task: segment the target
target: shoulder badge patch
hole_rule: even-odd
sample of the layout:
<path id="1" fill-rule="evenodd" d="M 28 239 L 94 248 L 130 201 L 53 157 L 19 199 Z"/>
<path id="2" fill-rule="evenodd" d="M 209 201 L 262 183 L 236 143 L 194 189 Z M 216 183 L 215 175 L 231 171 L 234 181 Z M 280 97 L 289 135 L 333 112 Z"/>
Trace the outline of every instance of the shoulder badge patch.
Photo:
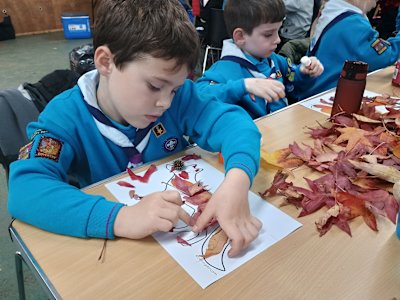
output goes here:
<path id="1" fill-rule="evenodd" d="M 154 134 L 157 138 L 161 136 L 166 133 L 166 130 L 162 123 L 161 122 L 159 123 L 152 128 L 152 130 Z"/>
<path id="2" fill-rule="evenodd" d="M 380 55 L 385 52 L 390 45 L 391 44 L 383 39 L 379 38 L 378 37 L 371 45 L 371 47 Z"/>
<path id="3" fill-rule="evenodd" d="M 35 157 L 42 157 L 47 158 L 53 160 L 57 162 L 59 159 L 62 147 L 62 142 L 56 139 L 49 137 L 42 136 L 39 142 L 39 144 L 36 150 Z"/>
<path id="4" fill-rule="evenodd" d="M 25 145 L 26 146 L 21 147 L 19 151 L 18 160 L 21 160 L 28 159 L 30 155 L 30 150 L 31 152 L 33 142 L 31 142 Z"/>
<path id="5" fill-rule="evenodd" d="M 164 143 L 163 145 L 165 150 L 169 152 L 171 152 L 177 147 L 178 143 L 178 139 L 174 137 L 170 138 L 168 138 Z"/>

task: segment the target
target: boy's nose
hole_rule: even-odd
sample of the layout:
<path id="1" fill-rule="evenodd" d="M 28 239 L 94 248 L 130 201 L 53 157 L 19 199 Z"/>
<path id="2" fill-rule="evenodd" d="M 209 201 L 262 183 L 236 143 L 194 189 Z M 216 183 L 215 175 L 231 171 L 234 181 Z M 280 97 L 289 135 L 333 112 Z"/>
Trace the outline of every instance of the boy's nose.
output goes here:
<path id="1" fill-rule="evenodd" d="M 173 95 L 162 95 L 158 100 L 156 103 L 157 108 L 158 107 L 162 107 L 165 110 L 169 108 L 171 105 L 173 97 Z"/>

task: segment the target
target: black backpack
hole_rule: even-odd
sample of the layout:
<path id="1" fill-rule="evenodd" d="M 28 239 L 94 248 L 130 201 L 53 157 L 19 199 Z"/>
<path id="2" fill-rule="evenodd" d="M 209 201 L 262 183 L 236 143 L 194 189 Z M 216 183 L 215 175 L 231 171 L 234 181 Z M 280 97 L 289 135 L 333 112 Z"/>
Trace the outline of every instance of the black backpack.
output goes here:
<path id="1" fill-rule="evenodd" d="M 0 41 L 4 40 L 15 39 L 15 31 L 11 21 L 11 17 L 6 14 L 5 13 L 4 19 L 2 23 L 0 23 Z"/>

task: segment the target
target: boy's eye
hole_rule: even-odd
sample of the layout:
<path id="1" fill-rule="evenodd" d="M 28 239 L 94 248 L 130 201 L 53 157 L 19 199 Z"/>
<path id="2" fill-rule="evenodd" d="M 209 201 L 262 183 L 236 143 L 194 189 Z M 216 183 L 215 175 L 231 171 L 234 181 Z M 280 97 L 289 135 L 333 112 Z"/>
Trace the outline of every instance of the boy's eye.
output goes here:
<path id="1" fill-rule="evenodd" d="M 148 83 L 148 86 L 150 90 L 155 91 L 160 91 L 161 89 L 162 88 L 157 87 L 150 83 Z"/>
<path id="2" fill-rule="evenodd" d="M 171 93 L 173 95 L 175 95 L 177 92 L 177 90 L 172 90 Z"/>
<path id="3" fill-rule="evenodd" d="M 264 37 L 268 38 L 272 37 L 272 34 L 264 34 Z"/>

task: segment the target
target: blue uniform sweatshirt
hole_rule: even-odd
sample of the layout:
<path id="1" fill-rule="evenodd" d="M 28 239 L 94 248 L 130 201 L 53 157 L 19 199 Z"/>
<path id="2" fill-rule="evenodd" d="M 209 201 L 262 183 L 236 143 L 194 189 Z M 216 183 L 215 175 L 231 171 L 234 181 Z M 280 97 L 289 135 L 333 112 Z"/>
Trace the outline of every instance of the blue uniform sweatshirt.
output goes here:
<path id="1" fill-rule="evenodd" d="M 314 55 L 320 60 L 324 67 L 324 71 L 322 75 L 318 77 L 305 79 L 300 85 L 296 85 L 297 99 L 301 100 L 335 87 L 340 76 L 345 60 L 359 60 L 368 63 L 368 68 L 369 72 L 392 65 L 399 58 L 400 52 L 400 35 L 390 38 L 386 41 L 379 38 L 379 33 L 371 27 L 370 22 L 361 14 L 357 13 L 348 16 L 339 21 L 329 28 L 320 38 L 320 43 Z"/>
<path id="2" fill-rule="evenodd" d="M 113 202 L 100 195 L 89 195 L 68 183 L 67 173 L 77 176 L 81 188 L 125 171 L 129 161 L 123 149 L 101 134 L 85 103 L 81 89 L 77 86 L 55 97 L 40 115 L 38 121 L 28 125 L 27 132 L 32 141 L 20 150 L 20 159 L 13 163 L 10 168 L 8 209 L 12 216 L 37 227 L 56 233 L 80 237 L 114 238 L 113 231 L 114 220 L 122 204 Z M 259 165 L 260 134 L 254 123 L 242 109 L 232 105 L 228 105 L 216 100 L 204 100 L 199 98 L 191 81 L 187 81 L 177 92 L 169 109 L 155 122 L 147 145 L 142 153 L 144 162 L 154 161 L 182 150 L 188 145 L 183 135 L 190 136 L 203 149 L 216 152 L 221 151 L 225 160 L 225 171 L 234 168 L 241 168 L 247 173 L 251 181 L 257 172 Z M 136 131 L 134 127 L 120 125 L 119 129 L 132 138 Z M 160 135 L 160 123 L 164 133 Z"/>
<path id="3" fill-rule="evenodd" d="M 271 56 L 260 61 L 246 54 L 235 45 L 232 40 L 225 40 L 224 42 L 221 59 L 211 66 L 196 83 L 201 97 L 216 98 L 227 103 L 239 105 L 245 109 L 253 119 L 261 117 L 287 106 L 287 102 L 286 98 L 274 102 L 266 103 L 264 98 L 251 96 L 246 90 L 244 82 L 244 78 L 272 78 L 281 82 L 285 85 L 287 95 L 293 93 L 295 81 L 300 80 L 305 76 L 300 73 L 299 66 L 294 65 L 286 58 L 274 53 Z M 254 72 L 242 64 L 229 58 L 236 57 L 243 61 L 244 59 L 249 64 L 258 70 Z"/>

